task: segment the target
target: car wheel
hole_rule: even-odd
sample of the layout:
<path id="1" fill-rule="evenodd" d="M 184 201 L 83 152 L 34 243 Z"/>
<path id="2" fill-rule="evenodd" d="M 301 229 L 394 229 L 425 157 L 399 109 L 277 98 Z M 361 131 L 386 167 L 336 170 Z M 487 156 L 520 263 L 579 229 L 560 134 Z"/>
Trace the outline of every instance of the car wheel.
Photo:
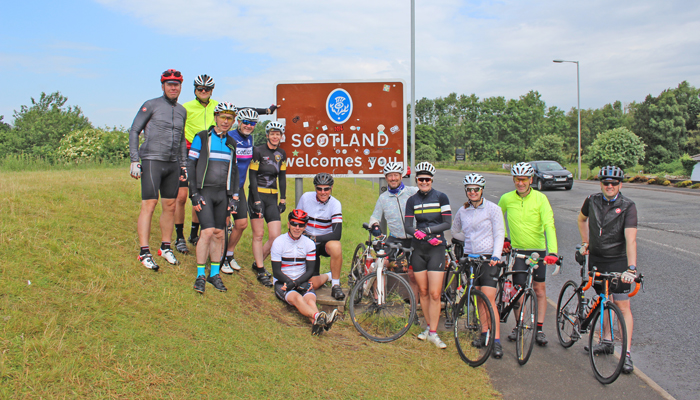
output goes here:
<path id="1" fill-rule="evenodd" d="M 569 184 L 571 185 L 565 186 L 566 191 L 567 190 L 571 190 L 573 186 L 573 183 Z"/>
<path id="2" fill-rule="evenodd" d="M 537 179 L 536 188 L 538 191 L 542 191 L 543 189 L 543 183 L 541 179 Z"/>

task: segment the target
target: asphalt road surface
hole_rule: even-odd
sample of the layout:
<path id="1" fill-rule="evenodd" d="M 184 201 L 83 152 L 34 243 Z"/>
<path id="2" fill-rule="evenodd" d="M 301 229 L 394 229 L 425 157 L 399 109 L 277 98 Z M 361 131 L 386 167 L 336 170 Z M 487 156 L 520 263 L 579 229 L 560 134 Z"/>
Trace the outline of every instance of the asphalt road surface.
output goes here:
<path id="1" fill-rule="evenodd" d="M 633 298 L 631 304 L 635 320 L 632 342 L 632 358 L 636 368 L 647 375 L 676 399 L 696 399 L 700 390 L 698 367 L 700 363 L 700 298 L 695 298 L 700 287 L 700 276 L 698 269 L 700 257 L 700 191 L 656 187 L 652 188 L 645 185 L 623 184 L 622 193 L 636 202 L 638 213 L 638 268 L 645 276 L 645 290 Z M 504 340 L 504 359 L 490 360 L 486 364 L 495 386 L 506 398 L 521 397 L 525 394 L 511 383 L 517 380 L 528 380 L 531 394 L 544 398 L 543 393 L 554 391 L 554 398 L 592 397 L 589 389 L 602 388 L 601 396 L 611 396 L 613 386 L 627 397 L 644 398 L 659 398 L 658 394 L 642 383 L 636 376 L 622 376 L 607 389 L 597 383 L 591 371 L 582 341 L 567 350 L 559 346 L 554 325 L 555 308 L 549 304 L 544 329 L 550 342 L 546 348 L 535 346 L 530 362 L 523 367 L 517 367 L 513 345 Z M 565 256 L 562 271 L 557 277 L 547 274 L 547 295 L 555 304 L 562 285 L 569 279 L 579 281 L 579 267 L 574 260 L 575 247 L 580 241 L 576 220 L 585 197 L 601 190 L 598 182 L 576 181 L 572 190 L 557 189 L 544 192 L 553 206 L 560 255 Z M 450 199 L 453 210 L 457 210 L 466 199 L 462 183 L 466 171 L 439 170 L 435 179 L 434 188 L 447 194 Z M 515 189 L 510 175 L 484 174 L 487 180 L 485 192 L 486 199 L 497 203 L 501 195 Z M 564 370 L 556 372 L 572 379 L 552 379 L 557 368 L 562 368 L 562 364 L 551 360 L 566 359 Z M 512 317 L 502 328 L 504 339 L 514 324 Z M 576 387 L 578 381 L 573 376 L 585 375 L 586 387 Z"/>

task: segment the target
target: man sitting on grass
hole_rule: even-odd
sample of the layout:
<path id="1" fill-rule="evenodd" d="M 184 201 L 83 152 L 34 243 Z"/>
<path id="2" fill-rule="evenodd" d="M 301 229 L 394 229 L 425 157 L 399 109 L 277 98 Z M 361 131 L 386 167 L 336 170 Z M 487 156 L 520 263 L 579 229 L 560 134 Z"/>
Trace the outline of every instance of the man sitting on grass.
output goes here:
<path id="1" fill-rule="evenodd" d="M 309 318 L 312 324 L 312 335 L 320 335 L 324 330 L 329 330 L 337 317 L 337 308 L 328 315 L 324 311 L 319 311 L 316 305 L 316 297 L 314 289 L 319 287 L 330 279 L 330 273 L 313 276 L 316 257 L 316 246 L 314 242 L 303 235 L 304 231 L 309 220 L 308 214 L 302 210 L 294 209 L 288 215 L 288 224 L 289 230 L 287 235 L 281 235 L 274 240 L 271 249 L 271 261 L 273 272 L 274 291 L 278 298 L 297 308 L 300 313 Z"/>

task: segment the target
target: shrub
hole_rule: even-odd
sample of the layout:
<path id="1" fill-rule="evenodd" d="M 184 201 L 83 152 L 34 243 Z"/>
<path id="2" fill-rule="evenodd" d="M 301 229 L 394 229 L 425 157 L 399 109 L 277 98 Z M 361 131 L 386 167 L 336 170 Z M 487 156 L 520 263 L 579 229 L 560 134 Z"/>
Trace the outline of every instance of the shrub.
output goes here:
<path id="1" fill-rule="evenodd" d="M 635 183 L 647 183 L 649 180 L 649 178 L 645 176 L 641 175 L 637 175 L 628 180 L 630 181 L 628 182 Z"/>
<path id="2" fill-rule="evenodd" d="M 645 145 L 638 136 L 626 128 L 620 127 L 600 133 L 591 145 L 587 149 L 585 159 L 589 164 L 590 168 L 606 166 L 607 165 L 615 165 L 623 169 L 635 166 L 639 160 L 643 158 Z"/>
<path id="3" fill-rule="evenodd" d="M 671 175 L 673 176 L 686 175 L 685 170 L 682 164 L 680 158 L 671 162 L 658 164 L 658 165 L 650 167 L 649 172 L 655 174 Z"/>
<path id="4" fill-rule="evenodd" d="M 693 189 L 699 189 L 700 187 L 700 183 L 695 183 L 697 184 L 694 184 L 690 187 Z"/>
<path id="5" fill-rule="evenodd" d="M 686 181 L 682 181 L 675 184 L 676 187 L 687 187 L 692 185 L 693 184 L 691 180 L 684 180 Z"/>
<path id="6" fill-rule="evenodd" d="M 103 129 L 89 128 L 72 131 L 66 135 L 60 142 L 57 154 L 66 160 L 77 163 L 91 161 L 116 161 L 127 159 L 129 155 L 128 133 L 122 130 L 115 129 L 111 131 L 107 131 Z"/>
<path id="7" fill-rule="evenodd" d="M 664 186 L 668 186 L 672 183 L 667 179 L 664 177 L 666 176 L 658 176 L 656 177 L 651 179 L 646 183 L 651 184 Z"/>
<path id="8" fill-rule="evenodd" d="M 688 154 L 684 154 L 680 159 L 681 164 L 683 168 L 685 171 L 685 175 L 686 175 L 690 176 L 697 161 L 693 160 Z"/>

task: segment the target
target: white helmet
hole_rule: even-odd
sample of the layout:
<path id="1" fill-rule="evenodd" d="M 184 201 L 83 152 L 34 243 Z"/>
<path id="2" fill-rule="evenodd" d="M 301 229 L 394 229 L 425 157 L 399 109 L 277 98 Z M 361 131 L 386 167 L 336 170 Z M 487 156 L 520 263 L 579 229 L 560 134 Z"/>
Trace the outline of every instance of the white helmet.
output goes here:
<path id="1" fill-rule="evenodd" d="M 416 165 L 416 176 L 420 174 L 429 174 L 430 176 L 434 176 L 436 171 L 435 167 L 430 163 L 428 162 L 423 162 Z"/>
<path id="2" fill-rule="evenodd" d="M 476 173 L 472 173 L 465 176 L 463 181 L 463 185 L 465 186 L 470 185 L 477 185 L 483 188 L 485 185 L 485 178 L 481 175 Z"/>
<path id="3" fill-rule="evenodd" d="M 383 171 L 384 175 L 386 175 L 390 173 L 396 173 L 403 174 L 403 167 L 402 163 L 394 162 L 389 162 L 384 165 Z"/>
<path id="4" fill-rule="evenodd" d="M 266 134 L 270 134 L 270 131 L 275 130 L 280 131 L 283 135 L 285 132 L 285 127 L 282 123 L 275 121 L 271 121 L 273 122 L 268 123 L 266 127 L 265 128 Z"/>
<path id="5" fill-rule="evenodd" d="M 237 119 L 238 121 L 247 120 L 257 122 L 259 117 L 258 113 L 254 110 L 249 108 L 248 108 L 241 110 L 237 115 Z"/>
<path id="6" fill-rule="evenodd" d="M 516 164 L 511 168 L 511 174 L 514 176 L 526 176 L 530 177 L 534 175 L 534 170 L 530 164 L 525 162 L 521 162 Z"/>
<path id="7" fill-rule="evenodd" d="M 214 89 L 215 85 L 213 78 L 212 78 L 205 74 L 201 75 L 199 75 L 195 78 L 194 82 L 194 86 L 197 87 L 201 86 Z"/>
<path id="8" fill-rule="evenodd" d="M 231 103 L 229 102 L 222 102 L 218 103 L 214 110 L 214 114 L 217 114 L 222 112 L 231 114 L 235 114 L 237 110 L 235 106 Z"/>

